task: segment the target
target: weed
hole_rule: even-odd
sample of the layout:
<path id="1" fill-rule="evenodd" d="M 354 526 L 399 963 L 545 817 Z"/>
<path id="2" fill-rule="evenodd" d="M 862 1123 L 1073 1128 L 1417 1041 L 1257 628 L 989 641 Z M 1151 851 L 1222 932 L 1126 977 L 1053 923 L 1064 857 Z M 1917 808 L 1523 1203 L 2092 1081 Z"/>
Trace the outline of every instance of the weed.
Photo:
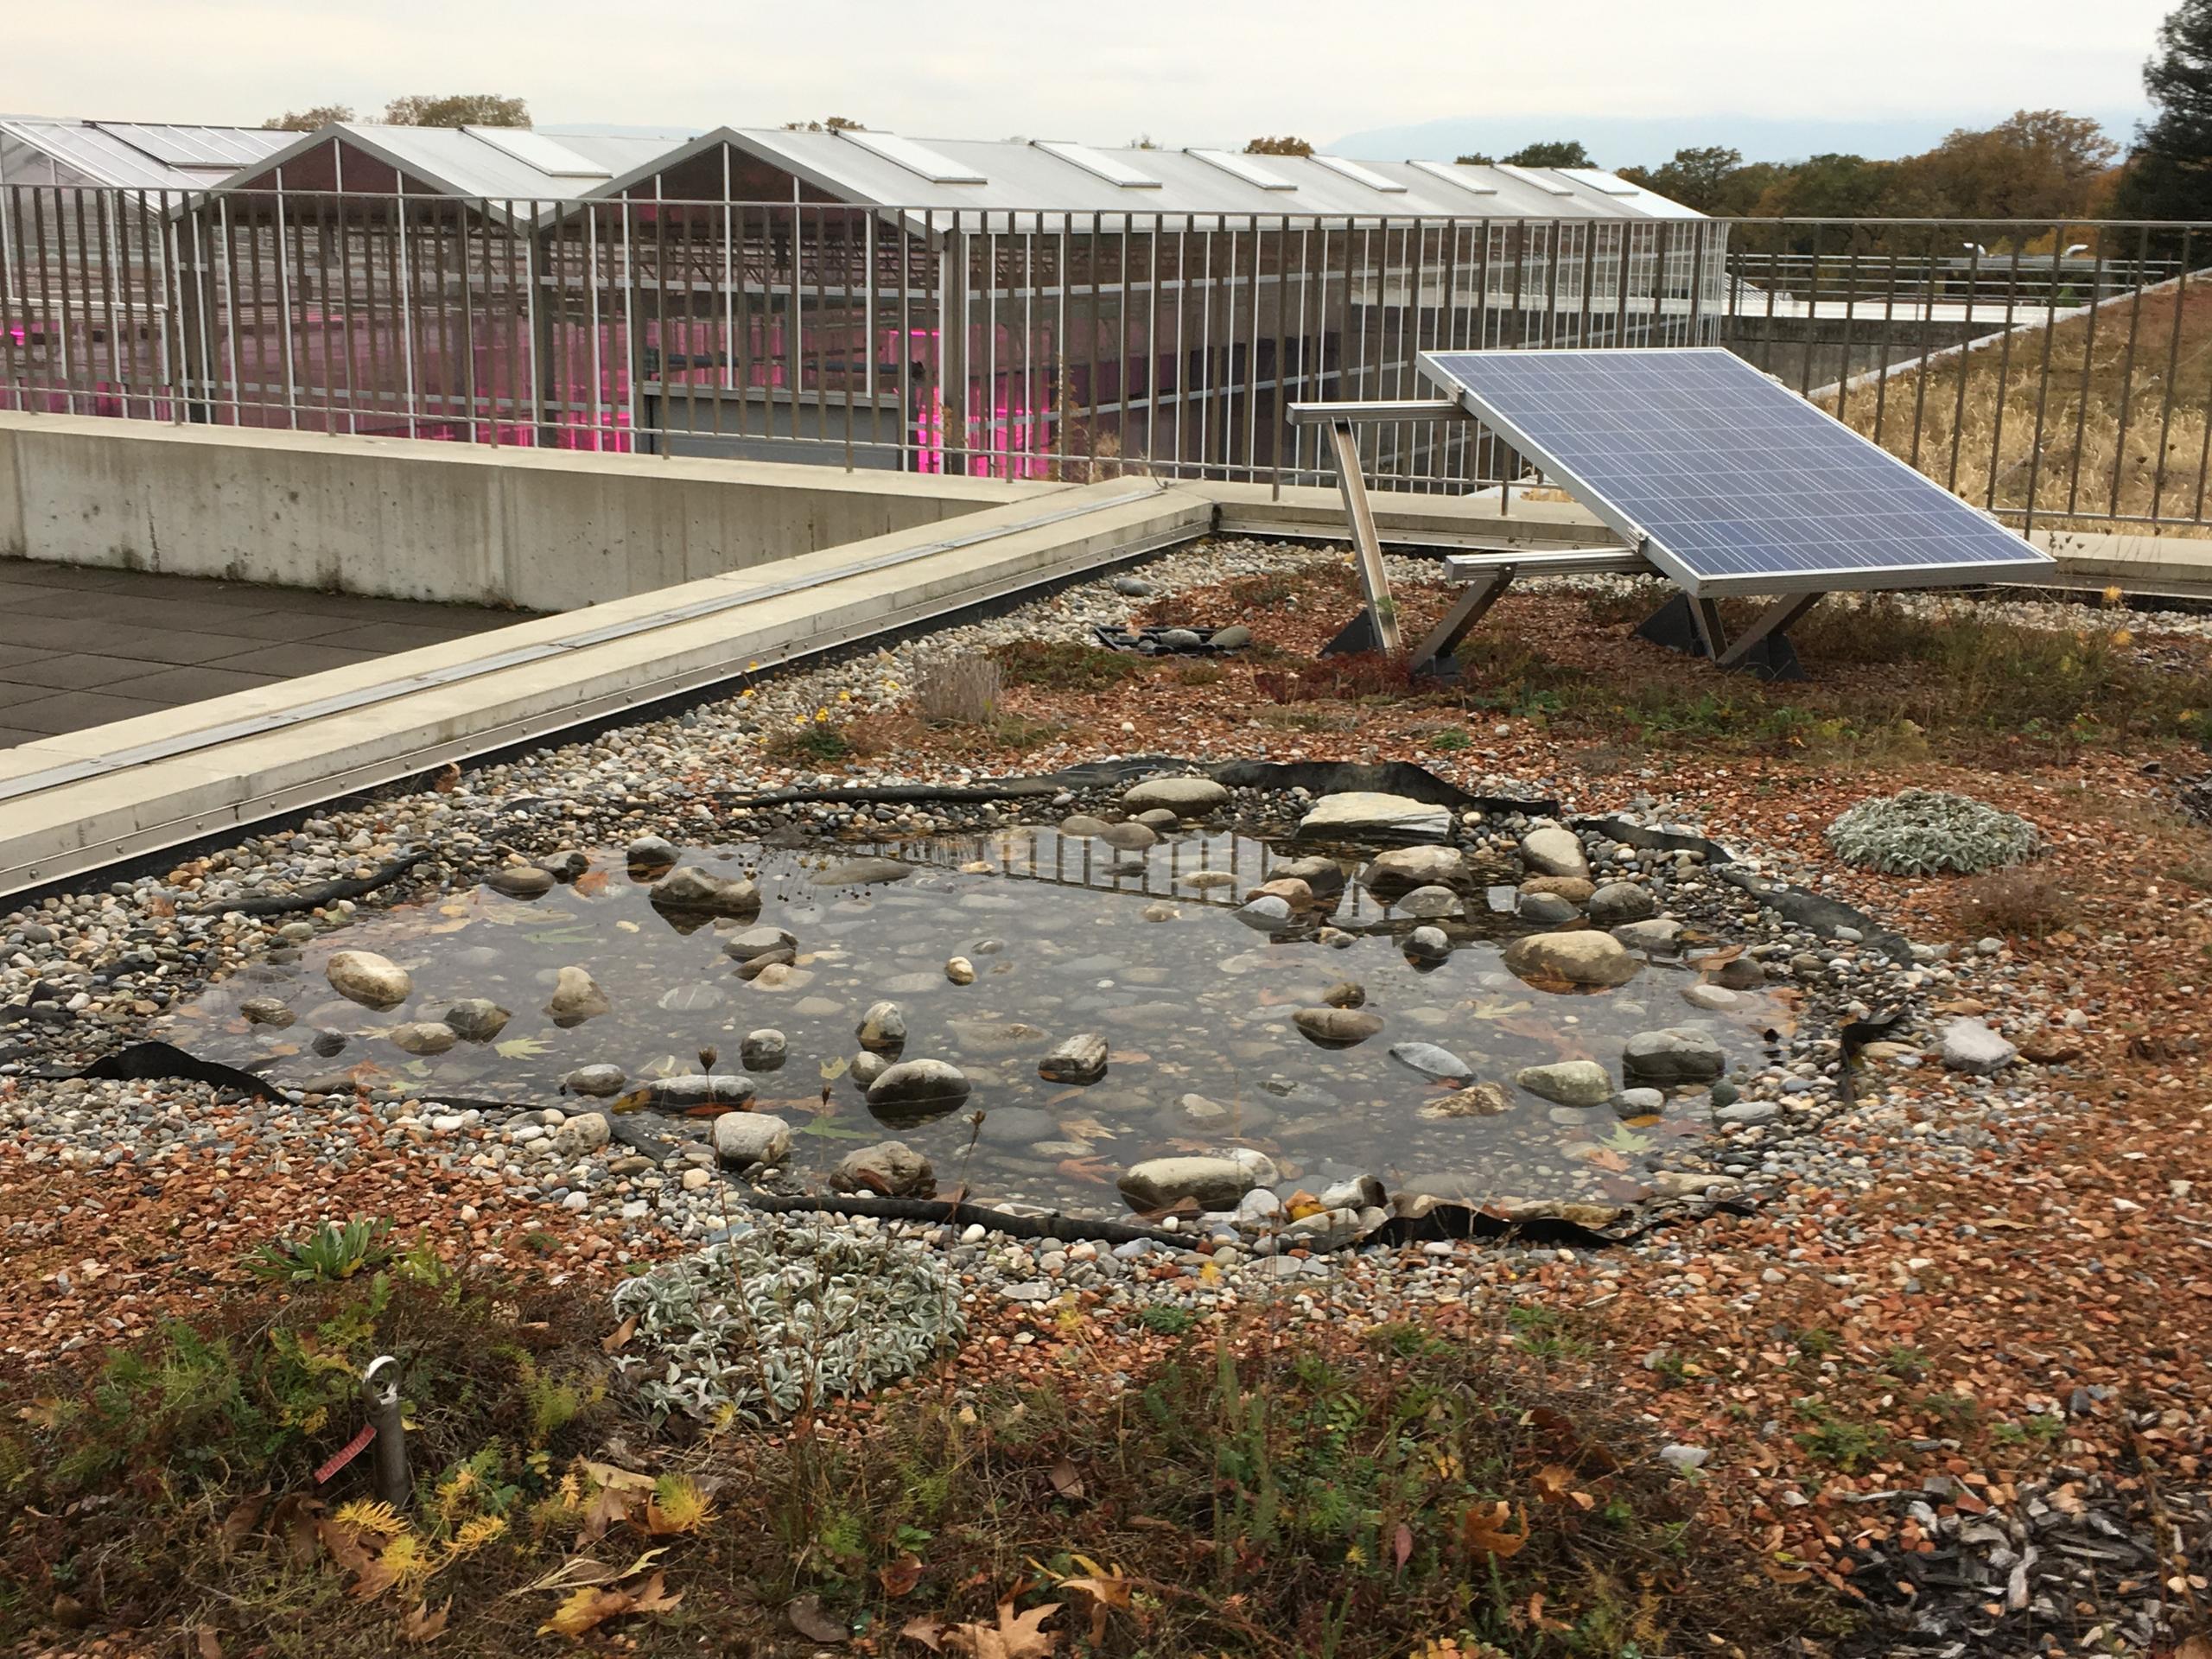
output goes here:
<path id="1" fill-rule="evenodd" d="M 1145 1306 L 1137 1315 L 1138 1322 L 1149 1331 L 1160 1334 L 1172 1336 L 1179 1335 L 1187 1331 L 1196 1320 L 1189 1309 L 1170 1304 L 1156 1303 Z"/>
<path id="2" fill-rule="evenodd" d="M 835 726 L 817 720 L 772 734 L 762 746 L 765 757 L 779 764 L 794 765 L 835 762 L 849 757 L 854 751 L 843 732 Z"/>
<path id="3" fill-rule="evenodd" d="M 913 682 L 912 702 L 920 718 L 931 723 L 978 726 L 989 723 L 997 715 L 1004 676 L 1001 664 L 988 657 L 963 657 L 931 661 L 919 667 Z"/>
<path id="4" fill-rule="evenodd" d="M 1008 642 L 995 648 L 993 655 L 1007 684 L 1036 686 L 1051 690 L 1102 691 L 1145 673 L 1149 664 L 1143 657 L 1071 642 L 1026 639 Z"/>
<path id="5" fill-rule="evenodd" d="M 1986 872 L 1966 883 L 1961 893 L 1961 917 L 1972 932 L 2040 939 L 2072 925 L 2079 913 L 2074 900 L 2050 874 L 2031 868 L 2012 868 Z"/>
<path id="6" fill-rule="evenodd" d="M 271 1284 L 293 1284 L 339 1281 L 390 1262 L 392 1253 L 388 1242 L 391 1224 L 388 1217 L 370 1221 L 356 1217 L 342 1224 L 325 1220 L 302 1239 L 265 1243 L 245 1263 L 254 1276 Z"/>
<path id="7" fill-rule="evenodd" d="M 1920 1349 L 1906 1345 L 1895 1345 L 1889 1350 L 1883 1362 L 1883 1369 L 1890 1375 L 1902 1381 L 1915 1382 L 1922 1380 L 1928 1374 L 1929 1365 L 1926 1355 Z"/>
<path id="8" fill-rule="evenodd" d="M 1453 728 L 1439 730 L 1427 738 L 1425 746 L 1433 752 L 1447 753 L 1463 750 L 1469 747 L 1471 740 L 1464 729 Z"/>
<path id="9" fill-rule="evenodd" d="M 1814 1427 L 1796 1433 L 1793 1440 L 1811 1455 L 1834 1465 L 1846 1474 L 1855 1474 L 1883 1455 L 1889 1443 L 1888 1431 L 1878 1425 L 1868 1427 L 1834 1418 L 1815 1408 L 1804 1408 L 1808 1414 L 1816 1418 Z"/>
<path id="10" fill-rule="evenodd" d="M 1174 671 L 1174 679 L 1184 686 L 1199 688 L 1219 684 L 1228 677 L 1226 670 L 1216 663 L 1201 660 L 1179 665 Z"/>

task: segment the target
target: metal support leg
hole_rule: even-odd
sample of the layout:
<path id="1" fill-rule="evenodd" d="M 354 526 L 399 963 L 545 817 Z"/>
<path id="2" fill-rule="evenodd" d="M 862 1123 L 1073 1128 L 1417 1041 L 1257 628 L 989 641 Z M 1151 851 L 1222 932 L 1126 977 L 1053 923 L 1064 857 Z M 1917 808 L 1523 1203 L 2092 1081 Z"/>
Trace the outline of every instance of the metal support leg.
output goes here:
<path id="1" fill-rule="evenodd" d="M 1707 597 L 1690 594 L 1689 601 L 1694 622 L 1707 656 L 1717 663 L 1721 660 L 1727 644 L 1717 601 Z"/>
<path id="2" fill-rule="evenodd" d="M 1438 672 L 1437 664 L 1449 659 L 1458 645 L 1503 594 L 1517 575 L 1517 566 L 1508 563 L 1484 573 L 1469 584 L 1453 607 L 1413 652 L 1413 671 L 1416 675 Z"/>
<path id="3" fill-rule="evenodd" d="M 1784 636 L 1784 631 L 1803 617 L 1825 596 L 1819 592 L 1786 595 L 1773 601 L 1726 650 L 1715 659 L 1718 668 L 1731 671 L 1747 669 L 1768 679 L 1802 677 L 1796 656 Z"/>
<path id="4" fill-rule="evenodd" d="M 1330 423 L 1330 431 L 1340 489 L 1345 506 L 1363 592 L 1380 649 L 1388 655 L 1395 656 L 1403 649 L 1376 531 L 1366 493 L 1351 423 L 1341 420 Z"/>

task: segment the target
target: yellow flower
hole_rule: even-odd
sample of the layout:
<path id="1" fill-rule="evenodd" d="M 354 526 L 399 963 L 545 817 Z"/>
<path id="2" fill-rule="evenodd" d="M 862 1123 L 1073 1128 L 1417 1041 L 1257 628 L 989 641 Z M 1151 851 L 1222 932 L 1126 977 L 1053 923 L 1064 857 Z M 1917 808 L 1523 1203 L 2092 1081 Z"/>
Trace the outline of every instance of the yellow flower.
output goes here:
<path id="1" fill-rule="evenodd" d="M 741 700 L 750 699 L 754 696 L 754 688 L 747 687 L 740 693 Z"/>

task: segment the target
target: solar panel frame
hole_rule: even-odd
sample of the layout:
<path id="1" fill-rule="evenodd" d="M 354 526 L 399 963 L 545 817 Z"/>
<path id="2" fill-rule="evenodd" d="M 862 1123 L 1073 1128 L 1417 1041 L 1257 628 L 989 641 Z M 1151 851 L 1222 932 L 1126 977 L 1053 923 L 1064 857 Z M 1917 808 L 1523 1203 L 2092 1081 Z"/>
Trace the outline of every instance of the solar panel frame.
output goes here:
<path id="1" fill-rule="evenodd" d="M 2056 561 L 2003 524 L 1803 400 L 1722 347 L 1665 347 L 1553 351 L 1421 353 L 1417 366 L 1468 415 L 1499 435 L 1692 595 L 1765 594 L 1968 585 L 2056 569 Z M 1948 536 L 1971 530 L 1970 542 L 2005 555 L 1948 561 L 1897 558 L 1839 564 L 1788 563 L 1768 556 L 1758 569 L 1701 568 L 1691 555 L 1646 524 L 1597 468 L 1586 467 L 1452 365 L 1513 359 L 1517 371 L 1529 365 L 1588 362 L 1617 370 L 1635 360 L 1725 359 L 1732 391 L 1748 397 L 1775 397 L 1774 414 L 1827 440 L 1842 437 L 1858 499 L 1821 514 L 1821 522 L 1840 512 L 1959 526 Z M 1690 479 L 1691 499 L 1709 503 L 1708 529 L 1743 524 L 1743 532 L 1730 535 L 1749 558 L 1760 544 L 1740 498 L 1732 500 L 1714 480 Z M 1898 510 L 1871 499 L 1870 492 L 1894 493 L 1904 499 Z M 1802 425 L 1807 413 L 1818 418 L 1809 428 Z M 1801 511 L 1798 523 L 1815 518 Z"/>

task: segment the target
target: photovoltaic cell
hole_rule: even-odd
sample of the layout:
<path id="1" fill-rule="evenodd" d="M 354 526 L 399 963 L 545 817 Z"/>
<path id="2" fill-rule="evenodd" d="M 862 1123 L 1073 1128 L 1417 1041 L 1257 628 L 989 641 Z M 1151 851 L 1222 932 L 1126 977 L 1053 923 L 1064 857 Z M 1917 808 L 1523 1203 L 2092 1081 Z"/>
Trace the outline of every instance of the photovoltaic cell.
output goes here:
<path id="1" fill-rule="evenodd" d="M 1422 372 L 1498 435 L 1693 593 L 1754 593 L 1922 587 L 2019 579 L 2054 563 L 2041 550 L 1726 351 L 1712 347 L 1422 353 Z"/>

